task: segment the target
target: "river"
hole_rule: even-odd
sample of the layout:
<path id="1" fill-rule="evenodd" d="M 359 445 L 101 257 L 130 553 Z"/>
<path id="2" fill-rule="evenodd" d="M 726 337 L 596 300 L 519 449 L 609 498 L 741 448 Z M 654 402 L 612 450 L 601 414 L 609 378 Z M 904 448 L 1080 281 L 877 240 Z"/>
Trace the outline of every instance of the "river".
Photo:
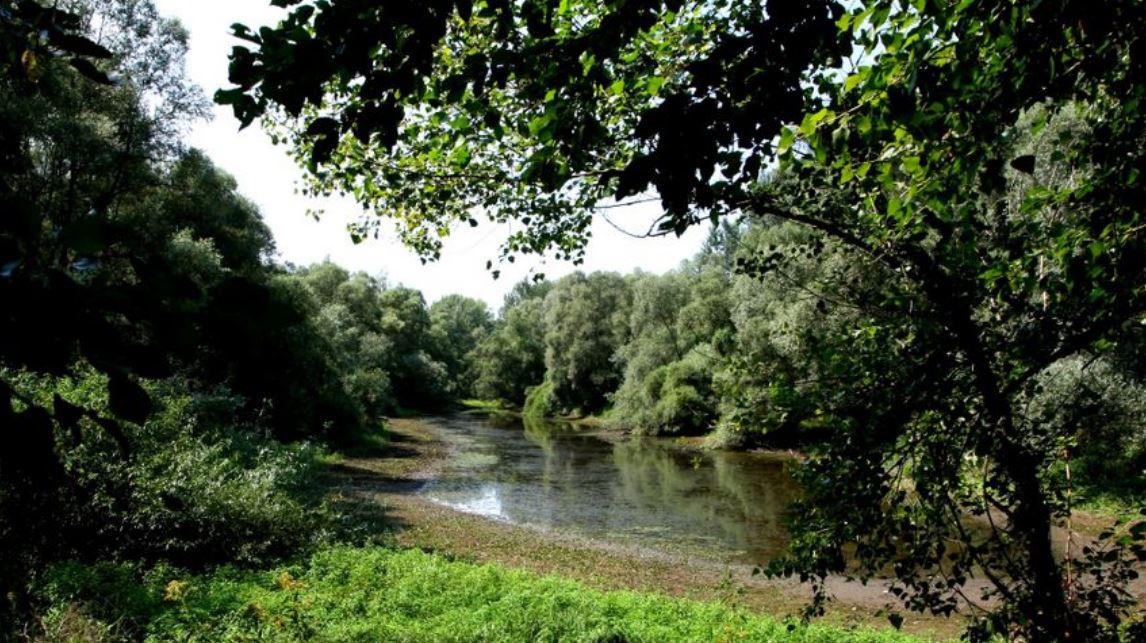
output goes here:
<path id="1" fill-rule="evenodd" d="M 773 559 L 786 546 L 785 511 L 799 491 L 787 472 L 787 458 L 767 454 L 709 451 L 686 447 L 664 438 L 622 438 L 565 424 L 505 417 L 461 414 L 433 419 L 432 424 L 453 447 L 453 455 L 435 477 L 419 491 L 428 499 L 455 509 L 522 526 L 549 529 L 622 544 L 717 558 L 724 561 L 757 564 Z"/>

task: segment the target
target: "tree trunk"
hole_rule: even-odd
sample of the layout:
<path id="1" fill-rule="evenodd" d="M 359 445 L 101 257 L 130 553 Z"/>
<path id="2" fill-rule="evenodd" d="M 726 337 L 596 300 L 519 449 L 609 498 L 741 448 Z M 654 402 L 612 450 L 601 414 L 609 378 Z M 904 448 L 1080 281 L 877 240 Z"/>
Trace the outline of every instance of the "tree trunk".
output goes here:
<path id="1" fill-rule="evenodd" d="M 1012 407 L 983 345 L 981 332 L 970 313 L 970 307 L 950 295 L 953 289 L 941 278 L 931 282 L 929 290 L 939 306 L 947 312 L 947 325 L 971 363 L 976 386 L 985 403 L 989 425 L 994 433 L 990 455 L 1015 485 L 1015 507 L 1010 526 L 1013 535 L 1022 546 L 1027 569 L 1019 570 L 1026 577 L 1009 579 L 1023 582 L 1027 586 L 1019 588 L 1020 604 L 1014 605 L 1027 620 L 1027 630 L 1033 642 L 1060 642 L 1072 640 L 1072 619 L 1063 586 L 1060 569 L 1054 557 L 1051 540 L 1051 514 L 1039 477 L 1042 459 L 1022 446 L 1015 434 Z"/>
<path id="2" fill-rule="evenodd" d="M 1062 583 L 1061 569 L 1053 554 L 1051 538 L 1051 513 L 1038 478 L 1039 466 L 1037 459 L 1021 453 L 1010 442 L 1003 444 L 1000 463 L 1014 483 L 1017 505 L 1011 527 L 1024 547 L 1026 562 L 1030 569 L 1029 594 L 1018 607 L 1029 623 L 1029 632 L 1033 641 L 1072 641 L 1072 620 Z"/>

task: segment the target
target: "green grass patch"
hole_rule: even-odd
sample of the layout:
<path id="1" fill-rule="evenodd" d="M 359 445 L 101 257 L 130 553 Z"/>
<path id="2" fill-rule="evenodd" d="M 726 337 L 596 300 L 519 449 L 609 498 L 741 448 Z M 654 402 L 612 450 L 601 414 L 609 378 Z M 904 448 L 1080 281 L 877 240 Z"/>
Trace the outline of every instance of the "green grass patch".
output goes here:
<path id="1" fill-rule="evenodd" d="M 336 451 L 327 459 L 326 464 L 338 464 L 347 457 L 371 457 L 383 454 L 391 442 L 391 435 L 390 430 L 386 423 L 382 422 L 354 434 L 351 438 L 335 445 Z"/>
<path id="2" fill-rule="evenodd" d="M 1146 499 L 1139 494 L 1113 492 L 1096 489 L 1084 489 L 1079 492 L 1079 496 L 1075 500 L 1074 509 L 1081 510 L 1114 518 L 1121 517 L 1140 516 L 1146 504 Z"/>
<path id="3" fill-rule="evenodd" d="M 320 551 L 302 564 L 258 572 L 223 568 L 209 574 L 188 577 L 171 570 L 153 570 L 145 574 L 69 565 L 55 568 L 41 593 L 50 606 L 44 621 L 46 628 L 101 630 L 127 639 L 157 641 L 587 641 L 738 641 L 894 643 L 920 640 L 889 630 L 850 630 L 826 625 L 796 626 L 720 603 L 702 603 L 643 593 L 598 591 L 568 580 L 512 570 L 500 566 L 465 563 L 415 550 L 338 547 Z"/>
<path id="4" fill-rule="evenodd" d="M 512 405 L 502 400 L 463 399 L 458 402 L 464 408 L 475 410 L 491 412 L 496 412 L 509 411 L 515 409 Z"/>

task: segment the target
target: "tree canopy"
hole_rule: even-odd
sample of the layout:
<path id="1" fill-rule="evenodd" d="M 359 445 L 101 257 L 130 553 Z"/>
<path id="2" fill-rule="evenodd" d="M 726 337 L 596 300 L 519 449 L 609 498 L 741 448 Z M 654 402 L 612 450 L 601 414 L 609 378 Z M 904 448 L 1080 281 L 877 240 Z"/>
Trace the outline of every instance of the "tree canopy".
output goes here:
<path id="1" fill-rule="evenodd" d="M 565 257 L 581 256 L 593 209 L 602 199 L 638 197 L 651 187 L 658 192 L 668 215 L 655 232 L 679 231 L 698 220 L 697 207 L 715 213 L 728 211 L 757 179 L 782 127 L 822 100 L 804 85 L 806 69 L 838 67 L 851 46 L 835 23 L 845 12 L 837 2 L 761 3 L 630 0 L 605 6 L 580 1 L 475 2 L 429 2 L 398 9 L 361 1 L 298 5 L 278 27 L 234 32 L 255 47 L 237 47 L 232 55 L 231 79 L 237 86 L 217 94 L 245 124 L 262 115 L 285 127 L 280 134 L 311 169 L 310 190 L 349 193 L 380 214 L 395 216 L 405 240 L 427 257 L 439 251 L 438 235 L 453 225 L 482 218 L 525 223 L 507 242 L 504 255 L 556 248 Z M 358 235 L 373 228 L 376 221 L 364 220 Z"/>

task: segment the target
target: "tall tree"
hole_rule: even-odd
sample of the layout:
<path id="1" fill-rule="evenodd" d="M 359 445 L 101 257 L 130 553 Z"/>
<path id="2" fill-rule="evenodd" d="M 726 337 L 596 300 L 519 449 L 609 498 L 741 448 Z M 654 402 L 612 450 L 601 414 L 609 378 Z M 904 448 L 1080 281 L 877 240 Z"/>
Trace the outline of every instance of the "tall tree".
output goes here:
<path id="1" fill-rule="evenodd" d="M 108 375 L 112 414 L 130 421 L 143 421 L 152 407 L 135 376 L 167 373 L 166 353 L 156 346 L 159 336 L 189 322 L 175 318 L 166 325 L 157 309 L 169 301 L 195 298 L 194 288 L 163 266 L 164 244 L 150 245 L 132 230 L 129 214 L 135 203 L 158 178 L 156 162 L 172 159 L 173 148 L 162 143 L 144 95 L 156 102 L 180 100 L 191 119 L 202 106 L 181 71 L 186 36 L 171 24 L 153 22 L 154 15 L 116 15 L 106 18 L 107 34 L 137 29 L 163 33 L 170 47 L 163 55 L 170 67 L 167 81 L 159 86 L 137 74 L 127 58 L 118 58 L 91 32 L 85 32 L 85 18 L 95 11 L 96 4 L 76 4 L 72 12 L 32 2 L 5 2 L 0 7 L 0 199 L 6 213 L 0 226 L 0 298 L 4 303 L 0 324 L 0 366 L 63 375 L 82 359 Z M 33 484 L 49 481 L 53 469 L 52 419 L 69 426 L 85 413 L 62 402 L 50 410 L 30 403 L 21 412 L 11 405 L 14 392 L 0 377 L 0 413 L 5 417 L 0 477 L 21 477 Z M 112 417 L 98 419 L 114 434 L 119 435 Z M 108 74 L 114 69 L 123 76 L 116 82 Z"/>
<path id="2" fill-rule="evenodd" d="M 524 281 L 518 283 L 506 296 L 493 330 L 482 339 L 473 353 L 475 373 L 475 392 L 482 398 L 508 401 L 514 404 L 524 404 L 527 388 L 539 385 L 545 377 L 545 345 L 544 298 L 553 285 L 546 281 L 538 282 Z"/>
<path id="3" fill-rule="evenodd" d="M 608 402 L 608 394 L 615 390 L 621 379 L 621 370 L 614 360 L 614 356 L 627 337 L 629 313 L 631 306 L 631 287 L 623 277 L 614 273 L 592 273 L 588 275 L 577 272 L 557 282 L 546 297 L 544 307 L 546 380 L 552 387 L 557 406 L 563 410 L 590 413 L 602 410 Z"/>
<path id="4" fill-rule="evenodd" d="M 492 329 L 492 319 L 485 302 L 458 295 L 448 295 L 430 305 L 429 313 L 431 322 L 430 331 L 431 353 L 447 368 L 449 393 L 454 399 L 473 395 L 475 371 L 473 351 Z"/>

